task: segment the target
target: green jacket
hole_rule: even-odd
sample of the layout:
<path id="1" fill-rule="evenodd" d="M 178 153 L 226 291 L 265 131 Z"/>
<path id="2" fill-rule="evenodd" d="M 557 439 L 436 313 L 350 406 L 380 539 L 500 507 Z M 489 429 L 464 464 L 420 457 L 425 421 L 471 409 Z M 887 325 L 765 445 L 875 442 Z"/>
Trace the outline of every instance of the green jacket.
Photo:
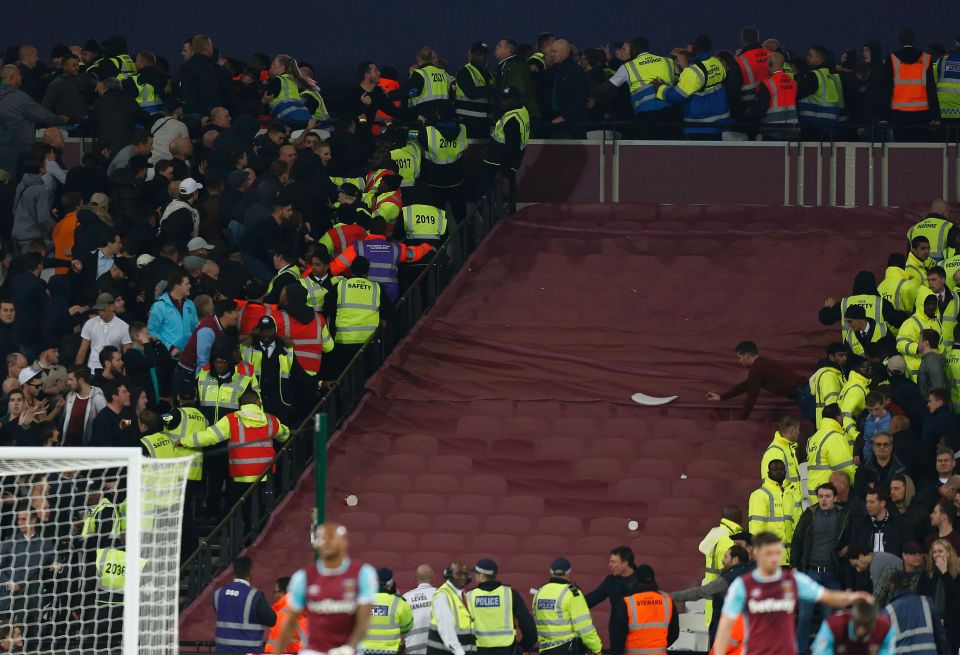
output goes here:
<path id="1" fill-rule="evenodd" d="M 536 97 L 536 87 L 527 63 L 518 57 L 506 59 L 498 69 L 496 78 L 497 90 L 502 92 L 508 86 L 519 90 L 523 104 L 529 112 L 531 120 L 538 120 L 541 115 L 540 109 Z"/>

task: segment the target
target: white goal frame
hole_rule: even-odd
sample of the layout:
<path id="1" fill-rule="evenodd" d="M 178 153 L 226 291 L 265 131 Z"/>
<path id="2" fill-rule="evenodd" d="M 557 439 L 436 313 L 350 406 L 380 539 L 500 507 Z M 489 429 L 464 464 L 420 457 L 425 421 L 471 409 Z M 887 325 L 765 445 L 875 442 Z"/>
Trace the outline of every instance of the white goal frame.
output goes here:
<path id="1" fill-rule="evenodd" d="M 111 464 L 124 467 L 127 480 L 126 498 L 128 508 L 138 508 L 142 507 L 142 454 L 140 448 L 43 447 L 11 447 L 0 449 L 0 461 L 16 461 L 23 460 L 49 463 L 46 471 L 39 470 L 35 472 L 69 471 L 81 468 L 109 468 Z M 126 536 L 125 547 L 126 561 L 123 609 L 123 630 L 122 655 L 139 655 L 140 587 L 140 566 L 142 517 L 140 511 L 129 511 L 126 515 Z"/>

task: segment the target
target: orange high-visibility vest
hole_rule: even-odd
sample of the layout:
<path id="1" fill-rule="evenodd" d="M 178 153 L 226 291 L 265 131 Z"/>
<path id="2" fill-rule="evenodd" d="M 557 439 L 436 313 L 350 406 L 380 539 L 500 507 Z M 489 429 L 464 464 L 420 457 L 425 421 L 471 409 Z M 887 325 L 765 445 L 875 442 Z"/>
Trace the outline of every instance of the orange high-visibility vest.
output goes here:
<path id="1" fill-rule="evenodd" d="M 234 478 L 241 478 L 258 477 L 266 473 L 268 466 L 276 454 L 272 439 L 279 433 L 280 429 L 279 419 L 267 413 L 267 424 L 262 426 L 246 426 L 236 412 L 227 416 L 230 428 L 230 443 L 231 447 L 228 458 L 230 476 Z"/>
<path id="2" fill-rule="evenodd" d="M 372 126 L 371 131 L 374 136 L 381 134 L 381 128 L 379 124 L 395 120 L 381 110 L 377 110 L 374 119 L 376 124 Z M 378 85 L 384 92 L 389 98 L 389 94 L 397 91 L 400 87 L 399 81 L 382 78 L 378 81 Z M 399 101 L 392 101 L 395 108 L 400 106 Z"/>
<path id="3" fill-rule="evenodd" d="M 740 655 L 743 651 L 743 644 L 745 633 L 745 627 L 743 615 L 741 613 L 733 625 L 730 635 L 727 648 L 726 655 Z"/>
<path id="4" fill-rule="evenodd" d="M 744 52 L 736 58 L 742 77 L 741 93 L 746 97 L 754 96 L 756 88 L 761 82 L 769 77 L 768 61 L 770 52 L 764 48 L 756 48 Z"/>
<path id="5" fill-rule="evenodd" d="M 268 641 L 265 647 L 265 653 L 280 653 L 278 649 L 280 632 L 288 617 L 295 613 L 287 605 L 288 595 L 284 594 L 272 607 L 277 616 L 277 621 L 268 634 Z M 306 613 L 302 613 L 298 621 L 296 630 L 283 652 L 290 653 L 295 653 L 299 652 L 306 633 L 307 624 Z"/>
<path id="6" fill-rule="evenodd" d="M 893 91 L 891 101 L 891 110 L 910 112 L 929 110 L 926 83 L 927 72 L 930 66 L 931 59 L 929 54 L 924 53 L 917 62 L 910 64 L 905 63 L 893 54 L 890 55 L 893 71 Z"/>
<path id="7" fill-rule="evenodd" d="M 649 591 L 635 594 L 624 599 L 627 606 L 629 628 L 625 644 L 624 655 L 667 655 L 667 637 L 673 606 L 670 596 L 658 591 Z"/>
<path id="8" fill-rule="evenodd" d="M 769 92 L 770 100 L 764 122 L 773 123 L 785 123 L 794 124 L 798 123 L 797 100 L 797 83 L 792 77 L 782 71 L 777 71 L 774 75 L 762 82 Z"/>
<path id="9" fill-rule="evenodd" d="M 287 331 L 283 333 L 292 341 L 294 354 L 297 361 L 308 375 L 315 375 L 319 372 L 322 360 L 324 343 L 330 343 L 331 337 L 327 331 L 324 316 L 315 313 L 310 323 L 304 324 L 296 320 L 291 320 L 286 323 Z"/>

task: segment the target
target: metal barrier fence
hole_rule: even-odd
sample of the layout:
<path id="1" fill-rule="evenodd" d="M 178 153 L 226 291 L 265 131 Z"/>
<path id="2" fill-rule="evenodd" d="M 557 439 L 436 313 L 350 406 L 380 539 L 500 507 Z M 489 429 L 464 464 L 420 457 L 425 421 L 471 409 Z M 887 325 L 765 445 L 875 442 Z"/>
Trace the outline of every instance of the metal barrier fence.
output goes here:
<path id="1" fill-rule="evenodd" d="M 468 206 L 466 217 L 453 227 L 445 241 L 430 260 L 417 268 L 422 269 L 396 304 L 394 316 L 370 338 L 356 354 L 339 377 L 328 385 L 328 390 L 306 419 L 294 430 L 291 439 L 279 449 L 273 461 L 276 473 L 267 480 L 252 484 L 211 533 L 200 540 L 199 546 L 181 565 L 181 609 L 201 595 L 203 591 L 262 530 L 274 508 L 293 488 L 314 457 L 314 424 L 320 414 L 326 415 L 326 423 L 332 431 L 353 411 L 364 392 L 366 382 L 381 366 L 396 346 L 431 307 L 487 234 L 508 210 L 506 194 L 500 186 L 493 186 L 475 203 Z"/>

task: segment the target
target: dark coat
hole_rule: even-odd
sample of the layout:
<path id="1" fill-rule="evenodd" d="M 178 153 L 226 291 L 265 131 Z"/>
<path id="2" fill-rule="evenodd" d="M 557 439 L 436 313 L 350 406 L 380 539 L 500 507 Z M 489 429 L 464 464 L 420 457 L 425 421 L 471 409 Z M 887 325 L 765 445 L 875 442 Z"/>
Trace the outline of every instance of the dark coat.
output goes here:
<path id="1" fill-rule="evenodd" d="M 99 139 L 110 147 L 112 153 L 116 153 L 125 146 L 130 144 L 137 124 L 147 127 L 153 123 L 153 117 L 139 106 L 135 100 L 121 90 L 108 90 L 94 102 L 93 109 L 94 121 Z"/>

